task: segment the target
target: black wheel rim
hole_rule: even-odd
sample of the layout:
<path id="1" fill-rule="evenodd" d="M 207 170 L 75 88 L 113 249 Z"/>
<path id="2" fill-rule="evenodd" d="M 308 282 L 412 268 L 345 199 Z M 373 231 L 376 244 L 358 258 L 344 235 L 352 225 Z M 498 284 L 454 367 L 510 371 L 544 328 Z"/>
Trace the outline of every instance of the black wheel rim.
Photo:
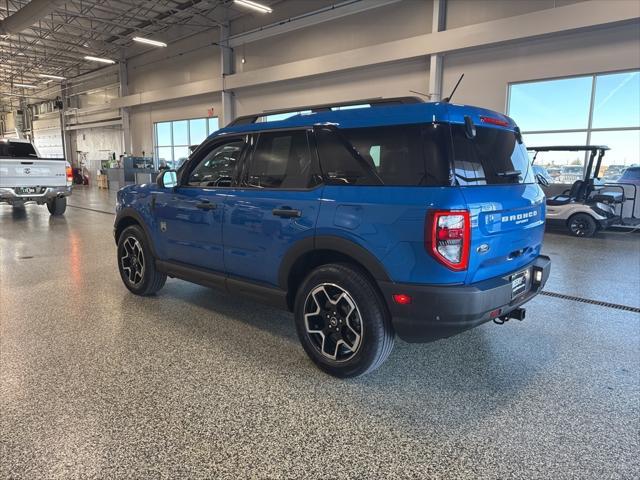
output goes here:
<path id="1" fill-rule="evenodd" d="M 352 358 L 361 347 L 363 331 L 362 318 L 357 305 L 350 293 L 340 286 L 329 283 L 323 283 L 313 288 L 306 298 L 304 308 L 304 319 L 306 332 L 313 346 L 323 357 L 338 362 L 343 362 Z"/>
<path id="2" fill-rule="evenodd" d="M 124 275 L 130 284 L 135 286 L 141 283 L 144 277 L 145 267 L 144 257 L 142 247 L 139 241 L 134 236 L 129 236 L 123 241 L 120 259 L 121 267 Z"/>
<path id="3" fill-rule="evenodd" d="M 572 232 L 577 236 L 585 236 L 589 229 L 589 226 L 586 220 L 580 219 L 574 219 L 571 223 L 570 227 Z"/>

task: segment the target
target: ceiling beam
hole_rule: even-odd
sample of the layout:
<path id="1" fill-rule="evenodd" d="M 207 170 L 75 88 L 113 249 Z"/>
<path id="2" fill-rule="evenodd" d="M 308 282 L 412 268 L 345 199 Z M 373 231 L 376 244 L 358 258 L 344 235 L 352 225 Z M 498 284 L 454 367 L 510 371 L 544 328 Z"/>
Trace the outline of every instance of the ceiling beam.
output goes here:
<path id="1" fill-rule="evenodd" d="M 60 6 L 65 4 L 66 0 L 32 0 L 15 12 L 0 21 L 0 36 L 8 35 L 17 33 L 34 24 Z"/>

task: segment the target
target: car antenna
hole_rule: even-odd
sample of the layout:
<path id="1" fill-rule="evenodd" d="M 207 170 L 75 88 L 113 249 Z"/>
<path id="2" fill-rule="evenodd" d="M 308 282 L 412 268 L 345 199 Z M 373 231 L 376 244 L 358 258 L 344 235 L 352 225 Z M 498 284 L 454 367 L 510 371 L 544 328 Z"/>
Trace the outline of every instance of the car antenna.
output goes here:
<path id="1" fill-rule="evenodd" d="M 464 74 L 463 72 L 458 80 L 451 93 L 448 97 L 445 97 L 442 101 L 442 102 L 447 103 L 449 103 L 454 94 L 462 80 L 464 76 Z"/>

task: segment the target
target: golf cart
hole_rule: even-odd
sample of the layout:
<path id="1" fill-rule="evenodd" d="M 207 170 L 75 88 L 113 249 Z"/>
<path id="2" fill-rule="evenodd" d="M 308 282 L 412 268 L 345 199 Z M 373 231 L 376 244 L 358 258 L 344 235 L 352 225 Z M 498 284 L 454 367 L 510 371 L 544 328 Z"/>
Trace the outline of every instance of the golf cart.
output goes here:
<path id="1" fill-rule="evenodd" d="M 634 219 L 635 206 L 637 194 L 637 186 L 630 183 L 603 183 L 598 175 L 601 170 L 602 160 L 609 147 L 601 145 L 595 146 L 552 146 L 528 147 L 529 151 L 533 152 L 533 163 L 540 152 L 588 152 L 589 156 L 582 177 L 575 180 L 570 188 L 557 195 L 547 197 L 547 224 L 566 227 L 572 235 L 579 237 L 591 237 L 599 230 L 605 229 L 615 224 L 620 226 L 624 223 L 622 215 L 624 202 L 628 200 L 633 200 L 632 213 Z M 536 174 L 537 181 L 544 187 L 548 187 L 550 183 L 547 176 Z M 625 185 L 633 189 L 633 196 L 625 197 Z"/>

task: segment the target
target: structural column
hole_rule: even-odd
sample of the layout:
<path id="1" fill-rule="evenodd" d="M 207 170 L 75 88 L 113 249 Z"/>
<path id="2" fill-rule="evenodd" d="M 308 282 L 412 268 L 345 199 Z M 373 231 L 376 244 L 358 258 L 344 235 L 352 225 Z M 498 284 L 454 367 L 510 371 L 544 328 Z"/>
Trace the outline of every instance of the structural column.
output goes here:
<path id="1" fill-rule="evenodd" d="M 123 144 L 124 152 L 129 155 L 133 155 L 132 148 L 132 144 L 130 128 L 130 113 L 128 107 L 119 108 L 122 121 L 122 126 Z M 119 64 L 119 73 L 120 97 L 124 97 L 128 95 L 128 73 L 126 60 L 122 54 Z"/>
<path id="2" fill-rule="evenodd" d="M 429 93 L 431 101 L 440 101 L 442 97 L 443 62 L 443 55 L 439 53 L 430 55 L 429 82 Z M 446 14 L 446 0 L 433 0 L 432 34 L 433 33 L 445 30 Z"/>
<path id="3" fill-rule="evenodd" d="M 226 76 L 233 73 L 233 51 L 229 44 L 229 23 L 220 26 L 220 46 L 222 86 L 221 98 L 222 112 L 219 119 L 221 127 L 228 125 L 235 117 L 233 92 L 226 90 Z"/>
<path id="4" fill-rule="evenodd" d="M 60 118 L 61 140 L 63 151 L 63 156 L 68 162 L 73 163 L 74 153 L 71 147 L 71 142 L 70 133 L 67 129 L 66 114 L 68 101 L 67 92 L 69 85 L 66 80 L 61 83 L 60 90 L 60 96 L 62 107 L 60 110 Z M 32 131 L 33 133 L 33 126 Z"/>

